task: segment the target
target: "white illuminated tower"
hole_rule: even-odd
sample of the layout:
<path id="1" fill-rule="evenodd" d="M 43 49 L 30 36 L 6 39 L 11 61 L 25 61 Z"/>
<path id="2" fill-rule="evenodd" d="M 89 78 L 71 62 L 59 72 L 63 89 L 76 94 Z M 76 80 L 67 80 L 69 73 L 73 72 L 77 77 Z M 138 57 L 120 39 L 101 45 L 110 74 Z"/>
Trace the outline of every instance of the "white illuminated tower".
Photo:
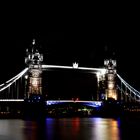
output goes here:
<path id="1" fill-rule="evenodd" d="M 117 95 L 116 80 L 116 60 L 108 59 L 110 60 L 106 60 L 105 59 L 104 64 L 106 68 L 106 86 L 105 95 L 106 97 L 105 98 L 106 100 L 110 98 L 115 99 L 113 100 L 117 100 L 118 99 Z"/>
<path id="2" fill-rule="evenodd" d="M 42 67 L 41 69 L 43 59 L 43 55 L 39 53 L 39 52 L 36 47 L 35 40 L 33 40 L 32 45 L 32 47 L 30 51 L 27 48 L 26 53 L 27 55 L 25 59 L 25 62 L 29 68 L 28 79 L 26 80 L 28 80 L 27 84 L 28 82 L 27 87 L 28 85 L 27 90 L 27 94 L 28 98 L 32 95 L 42 95 L 42 75 L 41 77 L 42 73 Z"/>

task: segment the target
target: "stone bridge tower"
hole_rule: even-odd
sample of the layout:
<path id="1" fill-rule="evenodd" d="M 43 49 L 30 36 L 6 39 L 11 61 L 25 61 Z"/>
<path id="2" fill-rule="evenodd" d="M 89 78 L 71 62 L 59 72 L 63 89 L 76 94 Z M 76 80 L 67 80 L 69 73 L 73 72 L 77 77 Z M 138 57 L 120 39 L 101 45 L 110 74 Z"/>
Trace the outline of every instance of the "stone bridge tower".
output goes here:
<path id="1" fill-rule="evenodd" d="M 108 59 L 110 60 L 105 60 L 104 63 L 106 70 L 106 77 L 105 75 L 106 79 L 106 85 L 105 94 L 105 98 L 106 100 L 111 99 L 117 100 L 118 99 L 117 94 L 116 79 L 116 60 Z"/>
<path id="2" fill-rule="evenodd" d="M 39 53 L 39 52 L 35 43 L 35 40 L 33 40 L 31 50 L 28 50 L 27 48 L 26 53 L 25 62 L 29 69 L 28 76 L 27 74 L 28 78 L 26 78 L 27 82 L 26 89 L 27 89 L 26 91 L 26 95 L 28 99 L 33 96 L 33 98 L 40 98 L 40 94 L 42 97 L 42 75 L 41 77 L 42 73 L 42 67 L 43 55 Z"/>

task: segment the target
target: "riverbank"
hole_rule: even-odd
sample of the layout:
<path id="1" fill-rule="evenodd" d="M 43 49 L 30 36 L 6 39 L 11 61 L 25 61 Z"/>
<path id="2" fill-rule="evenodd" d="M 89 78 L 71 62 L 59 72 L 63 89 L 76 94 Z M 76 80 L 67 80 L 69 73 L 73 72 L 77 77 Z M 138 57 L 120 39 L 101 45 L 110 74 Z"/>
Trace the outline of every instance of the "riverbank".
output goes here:
<path id="1" fill-rule="evenodd" d="M 123 119 L 127 118 L 129 116 L 130 118 L 137 117 L 139 120 L 140 116 L 140 106 L 116 104 L 116 103 L 111 104 L 108 102 L 99 107 L 92 107 L 83 105 L 78 103 L 74 103 L 60 104 L 48 106 L 43 103 L 27 103 L 23 102 L 18 103 L 12 102 L 10 103 L 0 103 L 0 119 L 9 118 L 37 118 L 53 117 L 51 118 L 60 117 L 96 117 L 120 117 Z"/>

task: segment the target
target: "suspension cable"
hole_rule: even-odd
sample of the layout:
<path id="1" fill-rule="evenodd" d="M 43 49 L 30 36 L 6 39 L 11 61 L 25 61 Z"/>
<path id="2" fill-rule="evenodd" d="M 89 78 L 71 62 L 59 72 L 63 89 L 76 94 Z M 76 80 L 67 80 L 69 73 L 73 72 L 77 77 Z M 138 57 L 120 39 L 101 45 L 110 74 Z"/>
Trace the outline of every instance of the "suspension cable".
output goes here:
<path id="1" fill-rule="evenodd" d="M 117 75 L 118 77 L 121 81 L 129 90 L 133 92 L 133 94 L 134 94 L 140 98 L 140 92 L 135 89 L 131 86 L 123 79 L 121 77 L 118 73 Z M 138 94 L 139 94 L 139 95 L 138 96 Z"/>
<path id="2" fill-rule="evenodd" d="M 27 72 L 28 68 L 26 68 L 19 74 L 18 74 L 16 78 L 11 82 L 2 88 L 1 87 L 0 92 L 12 85 L 13 83 L 21 77 Z"/>
<path id="3" fill-rule="evenodd" d="M 19 76 L 27 69 L 28 71 L 28 68 L 25 68 L 25 69 L 15 76 L 9 80 L 5 82 L 2 84 L 0 84 L 0 87 L 5 86 L 3 85 L 7 84 Z"/>

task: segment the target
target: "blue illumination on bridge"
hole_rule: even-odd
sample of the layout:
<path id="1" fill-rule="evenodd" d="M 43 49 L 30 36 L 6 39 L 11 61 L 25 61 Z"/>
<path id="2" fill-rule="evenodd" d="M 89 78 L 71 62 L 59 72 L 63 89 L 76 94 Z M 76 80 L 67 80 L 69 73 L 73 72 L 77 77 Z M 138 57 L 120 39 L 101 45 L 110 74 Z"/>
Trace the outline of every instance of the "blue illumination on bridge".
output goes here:
<path id="1" fill-rule="evenodd" d="M 47 106 L 52 105 L 58 104 L 69 103 L 81 103 L 87 106 L 94 107 L 98 107 L 102 106 L 102 101 L 80 101 L 66 100 L 48 100 L 47 102 L 46 100 L 46 105 L 49 105 Z"/>

